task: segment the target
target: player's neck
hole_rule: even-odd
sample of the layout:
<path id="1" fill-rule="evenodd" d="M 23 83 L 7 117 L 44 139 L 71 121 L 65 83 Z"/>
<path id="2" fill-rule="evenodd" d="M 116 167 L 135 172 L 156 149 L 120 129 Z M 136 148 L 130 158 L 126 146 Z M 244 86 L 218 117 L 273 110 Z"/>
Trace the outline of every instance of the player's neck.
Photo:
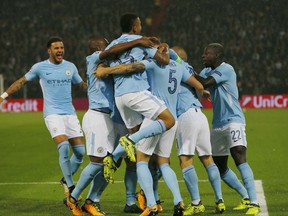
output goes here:
<path id="1" fill-rule="evenodd" d="M 54 59 L 49 58 L 49 62 L 52 64 L 53 64 L 57 65 L 62 63 L 63 61 L 64 60 L 59 61 L 55 61 Z"/>
<path id="2" fill-rule="evenodd" d="M 219 66 L 224 62 L 222 61 L 218 61 L 211 67 L 213 70 Z"/>

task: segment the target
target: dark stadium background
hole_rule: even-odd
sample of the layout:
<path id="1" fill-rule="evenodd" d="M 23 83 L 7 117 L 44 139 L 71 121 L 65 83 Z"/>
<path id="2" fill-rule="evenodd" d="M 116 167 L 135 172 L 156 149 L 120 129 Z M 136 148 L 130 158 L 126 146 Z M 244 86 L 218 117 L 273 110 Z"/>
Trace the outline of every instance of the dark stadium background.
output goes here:
<path id="1" fill-rule="evenodd" d="M 56 35 L 63 37 L 66 51 L 65 58 L 75 63 L 84 79 L 85 67 L 85 58 L 87 54 L 87 39 L 91 34 L 103 35 L 110 41 L 120 35 L 119 18 L 123 13 L 133 12 L 139 15 L 142 21 L 142 35 L 149 36 L 156 36 L 171 46 L 178 45 L 183 46 L 189 54 L 189 61 L 198 72 L 202 69 L 201 57 L 204 47 L 211 42 L 219 42 L 223 44 L 226 50 L 226 61 L 234 66 L 238 75 L 238 85 L 241 94 L 286 94 L 288 90 L 287 62 L 288 20 L 286 1 L 282 0 L 189 0 L 91 0 L 80 1 L 64 0 L 55 1 L 33 0 L 1 0 L 0 27 L 0 74 L 4 74 L 5 84 L 5 89 L 14 81 L 25 74 L 33 64 L 48 57 L 46 50 L 46 41 L 49 36 Z M 42 97 L 39 85 L 34 83 L 28 84 L 27 93 L 27 98 L 35 98 Z M 75 90 L 73 97 L 86 97 L 85 93 Z M 22 98 L 23 89 L 10 98 Z"/>

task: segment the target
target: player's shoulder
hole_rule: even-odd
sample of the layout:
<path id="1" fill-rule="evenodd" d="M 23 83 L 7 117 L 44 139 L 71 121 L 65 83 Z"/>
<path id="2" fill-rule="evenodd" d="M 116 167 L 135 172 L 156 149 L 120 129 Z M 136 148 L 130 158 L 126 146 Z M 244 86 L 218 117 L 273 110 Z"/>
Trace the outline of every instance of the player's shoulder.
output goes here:
<path id="1" fill-rule="evenodd" d="M 70 67 L 71 69 L 71 67 L 75 69 L 77 69 L 76 65 L 72 62 L 67 60 L 64 60 L 63 58 L 62 65 L 62 66 L 66 67 Z"/>
<path id="2" fill-rule="evenodd" d="M 148 58 L 144 60 L 142 60 L 142 62 L 155 63 L 156 61 L 156 60 L 152 58 Z"/>
<path id="3" fill-rule="evenodd" d="M 124 39 L 125 39 L 129 41 L 129 40 L 133 40 L 138 39 L 143 37 L 141 35 L 131 34 L 124 34 L 119 38 Z"/>
<path id="4" fill-rule="evenodd" d="M 200 71 L 199 75 L 205 78 L 206 77 L 210 76 L 212 71 L 212 68 L 210 67 L 206 67 L 204 68 Z"/>
<path id="5" fill-rule="evenodd" d="M 193 71 L 194 71 L 194 70 L 193 66 L 189 64 L 189 63 L 182 60 L 181 59 L 180 64 L 182 64 L 187 70 L 191 71 L 189 70 Z"/>
<path id="6" fill-rule="evenodd" d="M 31 69 L 38 69 L 44 67 L 45 67 L 49 64 L 49 60 L 47 59 L 36 63 L 33 65 L 32 65 Z"/>
<path id="7" fill-rule="evenodd" d="M 96 59 L 99 58 L 99 54 L 100 55 L 102 51 L 96 51 L 90 55 L 89 54 L 86 58 L 86 60 L 92 59 Z"/>
<path id="8" fill-rule="evenodd" d="M 216 69 L 228 71 L 233 70 L 234 72 L 234 68 L 231 64 L 224 62 Z"/>
<path id="9" fill-rule="evenodd" d="M 73 62 L 63 59 L 62 64 L 65 65 L 65 64 L 68 65 L 75 65 Z"/>
<path id="10" fill-rule="evenodd" d="M 156 60 L 151 58 L 148 58 L 141 61 L 141 63 L 143 63 L 145 65 L 146 69 L 151 68 L 149 67 L 154 67 L 156 63 Z"/>

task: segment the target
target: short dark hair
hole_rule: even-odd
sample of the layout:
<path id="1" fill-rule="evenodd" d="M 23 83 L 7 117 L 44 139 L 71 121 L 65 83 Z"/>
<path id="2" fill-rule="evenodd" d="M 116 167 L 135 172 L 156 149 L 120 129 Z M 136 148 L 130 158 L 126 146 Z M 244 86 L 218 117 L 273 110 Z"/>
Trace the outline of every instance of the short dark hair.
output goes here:
<path id="1" fill-rule="evenodd" d="M 208 48 L 212 48 L 215 52 L 216 53 L 218 54 L 220 59 L 224 58 L 224 48 L 222 44 L 218 43 L 211 43 L 206 47 Z"/>
<path id="2" fill-rule="evenodd" d="M 108 46 L 109 42 L 105 37 L 96 35 L 92 35 L 90 36 L 89 36 L 88 40 L 88 44 L 92 42 L 93 41 L 102 41 L 102 42 L 107 44 Z"/>
<path id="3" fill-rule="evenodd" d="M 95 52 L 96 44 L 97 46 L 102 43 L 103 43 L 103 45 L 107 46 L 109 43 L 107 39 L 102 36 L 93 35 L 89 37 L 88 40 L 88 47 L 91 52 Z"/>
<path id="4" fill-rule="evenodd" d="M 139 17 L 135 14 L 131 13 L 127 13 L 123 15 L 122 15 L 120 19 L 120 24 L 122 32 L 126 33 L 131 31 L 134 23 L 134 21 Z"/>
<path id="5" fill-rule="evenodd" d="M 63 39 L 61 37 L 57 36 L 53 36 L 49 37 L 49 38 L 47 42 L 47 48 L 50 48 L 51 44 L 55 42 L 63 42 Z"/>

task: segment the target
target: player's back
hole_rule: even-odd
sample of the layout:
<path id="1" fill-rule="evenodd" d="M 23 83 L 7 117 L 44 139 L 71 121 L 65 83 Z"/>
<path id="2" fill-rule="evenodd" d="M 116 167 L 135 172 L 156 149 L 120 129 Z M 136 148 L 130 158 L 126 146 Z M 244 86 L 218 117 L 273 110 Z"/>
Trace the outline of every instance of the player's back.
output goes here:
<path id="1" fill-rule="evenodd" d="M 149 88 L 146 78 L 145 71 L 140 73 L 135 73 L 128 76 L 126 75 L 114 75 L 115 96 L 120 96 L 127 93 L 143 91 Z M 121 64 L 128 64 L 136 62 L 143 60 L 145 56 L 152 57 L 153 58 L 158 49 L 152 48 L 139 47 L 135 47 L 121 54 L 115 59 L 109 62 L 109 66 L 113 66 Z M 106 49 L 108 49 L 112 46 L 118 44 L 132 41 L 140 38 L 143 36 L 137 35 L 127 34 L 123 34 L 118 38 L 112 41 Z"/>
<path id="2" fill-rule="evenodd" d="M 200 101 L 199 101 L 194 88 L 184 82 L 181 82 L 180 89 L 178 96 L 177 103 L 177 116 L 179 116 L 190 108 L 202 108 L 202 105 Z M 188 70 L 192 77 L 193 76 L 195 75 L 194 70 L 192 66 L 182 60 L 180 63 L 181 64 Z"/>
<path id="3" fill-rule="evenodd" d="M 87 73 L 86 71 L 88 90 L 87 88 L 87 93 L 89 104 L 89 109 L 105 109 L 110 110 L 110 113 L 113 109 L 113 102 L 114 98 L 113 91 L 113 79 L 110 77 L 103 79 L 98 79 L 94 74 L 96 67 L 101 61 L 99 57 L 101 51 L 98 51 L 86 57 Z"/>
<path id="4" fill-rule="evenodd" d="M 149 59 L 142 62 L 146 65 L 147 74 L 149 78 L 149 80 L 152 94 L 162 99 L 165 103 L 168 108 L 176 119 L 176 107 L 178 94 L 180 89 L 180 85 L 181 81 L 185 81 L 191 76 L 188 71 L 186 71 L 184 67 L 180 64 L 171 59 L 168 65 L 161 65 L 157 64 L 154 60 Z"/>

